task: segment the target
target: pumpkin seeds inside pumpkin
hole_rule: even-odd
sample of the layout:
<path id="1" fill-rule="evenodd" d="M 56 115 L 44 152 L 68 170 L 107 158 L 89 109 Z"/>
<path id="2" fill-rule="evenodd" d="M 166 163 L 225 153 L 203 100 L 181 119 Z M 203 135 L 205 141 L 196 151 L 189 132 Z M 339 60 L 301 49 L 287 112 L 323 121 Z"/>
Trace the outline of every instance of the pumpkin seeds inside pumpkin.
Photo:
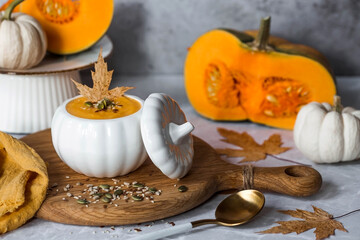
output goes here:
<path id="1" fill-rule="evenodd" d="M 178 190 L 180 192 L 186 192 L 188 189 L 189 188 L 183 185 L 179 187 Z"/>
<path id="2" fill-rule="evenodd" d="M 270 94 L 266 96 L 266 100 L 274 104 L 277 104 L 278 103 L 277 98 L 273 95 Z"/>
<path id="3" fill-rule="evenodd" d="M 264 110 L 264 114 L 270 117 L 274 117 L 274 114 L 272 110 Z"/>

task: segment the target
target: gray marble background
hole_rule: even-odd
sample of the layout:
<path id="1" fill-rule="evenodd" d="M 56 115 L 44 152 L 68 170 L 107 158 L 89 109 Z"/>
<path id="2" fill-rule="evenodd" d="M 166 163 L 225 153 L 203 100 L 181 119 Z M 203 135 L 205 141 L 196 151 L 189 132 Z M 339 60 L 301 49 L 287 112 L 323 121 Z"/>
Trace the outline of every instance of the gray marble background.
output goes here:
<path id="1" fill-rule="evenodd" d="M 115 0 L 114 18 L 108 33 L 115 45 L 114 52 L 110 61 L 110 66 L 115 69 L 115 75 L 182 74 L 184 61 L 186 56 L 186 50 L 198 36 L 211 29 L 219 27 L 225 27 L 243 30 L 257 28 L 260 18 L 268 15 L 272 16 L 272 33 L 297 43 L 302 43 L 317 48 L 328 58 L 335 71 L 335 75 L 360 75 L 360 0 L 354 0 L 220 0 Z M 1 5 L 7 0 L 0 0 Z"/>
<path id="2" fill-rule="evenodd" d="M 270 15 L 272 19 L 272 33 L 297 43 L 302 43 L 317 48 L 328 58 L 335 71 L 335 75 L 360 75 L 360 0 L 354 0 L 220 0 L 115 0 L 116 5 L 113 21 L 108 33 L 115 43 L 115 50 L 111 60 L 111 65 L 116 69 L 116 73 L 128 75 L 137 74 L 181 74 L 183 70 L 183 65 L 186 55 L 186 50 L 198 36 L 212 28 L 225 27 L 243 30 L 257 28 L 261 17 Z"/>

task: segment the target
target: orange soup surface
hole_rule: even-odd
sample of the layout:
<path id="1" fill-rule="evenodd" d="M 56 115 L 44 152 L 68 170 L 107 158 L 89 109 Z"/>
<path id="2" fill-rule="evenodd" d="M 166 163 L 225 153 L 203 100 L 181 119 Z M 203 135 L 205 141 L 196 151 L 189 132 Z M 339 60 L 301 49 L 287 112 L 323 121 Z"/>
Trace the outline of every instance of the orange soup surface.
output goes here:
<path id="1" fill-rule="evenodd" d="M 75 116 L 80 118 L 91 119 L 110 119 L 119 118 L 123 117 L 128 116 L 140 110 L 141 106 L 140 102 L 134 99 L 125 96 L 117 98 L 113 101 L 116 104 L 112 108 L 108 108 L 103 110 L 100 110 L 95 107 L 91 107 L 84 105 L 87 100 L 83 97 L 77 98 L 71 101 L 66 105 L 66 109 L 68 113 Z"/>

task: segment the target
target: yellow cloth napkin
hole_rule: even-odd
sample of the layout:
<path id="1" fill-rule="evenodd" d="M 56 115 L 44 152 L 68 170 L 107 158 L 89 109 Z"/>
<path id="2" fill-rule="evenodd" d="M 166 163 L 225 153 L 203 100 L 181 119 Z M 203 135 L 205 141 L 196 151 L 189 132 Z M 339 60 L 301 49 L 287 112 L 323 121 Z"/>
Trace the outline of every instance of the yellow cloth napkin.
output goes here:
<path id="1" fill-rule="evenodd" d="M 31 148 L 24 143 L 4 133 L 0 132 L 0 233 L 4 233 L 13 230 L 24 224 L 28 220 L 34 216 L 36 212 L 40 207 L 45 198 L 48 184 L 48 178 L 46 165 L 39 155 Z"/>

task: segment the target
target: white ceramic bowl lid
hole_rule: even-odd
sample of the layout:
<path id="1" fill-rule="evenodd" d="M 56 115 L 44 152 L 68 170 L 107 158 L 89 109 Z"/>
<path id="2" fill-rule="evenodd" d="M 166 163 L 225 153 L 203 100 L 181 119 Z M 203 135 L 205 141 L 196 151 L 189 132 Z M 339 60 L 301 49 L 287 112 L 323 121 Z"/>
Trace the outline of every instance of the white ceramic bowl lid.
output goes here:
<path id="1" fill-rule="evenodd" d="M 159 93 L 153 93 L 145 100 L 141 120 L 141 133 L 145 147 L 150 158 L 153 162 L 164 174 L 170 178 L 175 179 L 184 177 L 191 168 L 194 154 L 192 133 L 194 126 L 189 122 L 187 122 L 185 115 L 175 100 L 165 94 Z"/>

